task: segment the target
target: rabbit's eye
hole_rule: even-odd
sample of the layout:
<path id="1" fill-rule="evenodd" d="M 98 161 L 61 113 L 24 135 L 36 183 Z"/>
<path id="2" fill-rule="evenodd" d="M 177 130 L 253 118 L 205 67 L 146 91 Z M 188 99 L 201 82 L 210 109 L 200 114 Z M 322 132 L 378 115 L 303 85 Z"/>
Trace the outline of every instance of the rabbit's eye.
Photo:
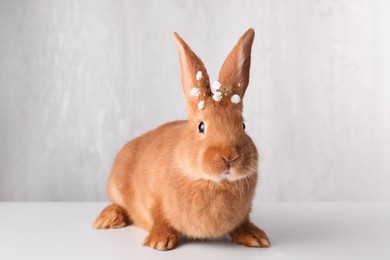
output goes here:
<path id="1" fill-rule="evenodd" d="M 243 124 L 243 128 L 245 131 L 246 127 L 245 123 L 243 123 Z"/>
<path id="2" fill-rule="evenodd" d="M 199 126 L 198 124 L 198 129 L 199 133 L 204 133 L 205 129 L 205 126 L 203 122 L 200 122 Z"/>

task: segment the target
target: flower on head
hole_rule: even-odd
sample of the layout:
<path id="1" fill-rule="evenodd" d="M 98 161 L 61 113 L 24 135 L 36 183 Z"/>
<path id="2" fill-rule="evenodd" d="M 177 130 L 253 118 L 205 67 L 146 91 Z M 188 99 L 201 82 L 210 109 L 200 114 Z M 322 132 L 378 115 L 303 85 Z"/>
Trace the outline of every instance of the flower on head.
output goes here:
<path id="1" fill-rule="evenodd" d="M 196 80 L 198 80 L 199 81 L 202 77 L 203 79 L 202 71 L 198 71 L 196 75 Z"/>
<path id="2" fill-rule="evenodd" d="M 222 98 L 222 93 L 218 91 L 215 91 L 213 94 L 212 98 L 214 99 L 212 100 L 219 102 Z"/>
<path id="3" fill-rule="evenodd" d="M 241 83 L 238 83 L 238 87 L 241 87 Z"/>
<path id="4" fill-rule="evenodd" d="M 239 95 L 235 94 L 233 96 L 232 94 L 231 101 L 232 103 L 237 104 L 241 101 L 241 99 Z"/>
<path id="5" fill-rule="evenodd" d="M 212 86 L 212 93 L 213 93 L 220 89 L 221 85 L 222 86 L 220 82 L 219 81 L 215 81 Z"/>
<path id="6" fill-rule="evenodd" d="M 205 102 L 206 101 L 202 100 L 198 102 L 197 107 L 198 105 L 198 110 L 200 110 L 204 108 L 205 106 Z"/>
<path id="7" fill-rule="evenodd" d="M 198 97 L 199 97 L 201 93 L 200 92 L 199 88 L 193 87 L 191 90 L 190 94 L 193 96 Z"/>

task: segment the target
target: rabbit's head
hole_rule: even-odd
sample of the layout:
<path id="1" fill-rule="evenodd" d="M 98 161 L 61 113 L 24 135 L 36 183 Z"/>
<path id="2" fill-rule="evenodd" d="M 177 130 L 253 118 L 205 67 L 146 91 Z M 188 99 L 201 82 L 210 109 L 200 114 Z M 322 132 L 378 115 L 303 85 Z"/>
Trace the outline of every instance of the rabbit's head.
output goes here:
<path id="1" fill-rule="evenodd" d="M 257 172 L 258 156 L 256 148 L 252 141 L 245 131 L 245 126 L 242 113 L 243 107 L 243 98 L 249 82 L 249 75 L 251 56 L 251 49 L 254 37 L 254 29 L 249 29 L 240 39 L 226 59 L 220 71 L 218 81 L 210 82 L 207 72 L 202 62 L 181 38 L 178 34 L 174 33 L 174 37 L 179 54 L 182 85 L 186 100 L 188 113 L 188 131 L 184 145 L 183 152 L 180 159 L 190 168 L 187 172 L 191 177 L 209 179 L 218 182 L 222 180 L 234 181 L 243 178 L 256 176 Z"/>

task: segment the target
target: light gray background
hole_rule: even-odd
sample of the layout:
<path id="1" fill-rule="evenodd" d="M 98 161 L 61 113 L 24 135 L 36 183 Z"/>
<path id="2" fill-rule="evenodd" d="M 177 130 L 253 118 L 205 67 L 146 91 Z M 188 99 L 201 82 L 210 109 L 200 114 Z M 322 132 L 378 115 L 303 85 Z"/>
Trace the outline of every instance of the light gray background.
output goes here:
<path id="1" fill-rule="evenodd" d="M 167 121 L 185 118 L 186 114 L 180 83 L 177 53 L 172 38 L 172 32 L 177 31 L 204 61 L 212 80 L 216 79 L 221 64 L 242 33 L 250 27 L 256 29 L 250 85 L 245 100 L 245 113 L 248 131 L 258 145 L 261 155 L 260 175 L 261 181 L 257 191 L 256 201 L 390 201 L 390 1 L 281 1 L 277 0 L 261 1 L 187 1 L 181 0 L 159 1 L 53 1 L 35 0 L 13 1 L 0 0 L 0 201 L 65 200 L 106 200 L 105 185 L 115 154 L 125 142 Z"/>

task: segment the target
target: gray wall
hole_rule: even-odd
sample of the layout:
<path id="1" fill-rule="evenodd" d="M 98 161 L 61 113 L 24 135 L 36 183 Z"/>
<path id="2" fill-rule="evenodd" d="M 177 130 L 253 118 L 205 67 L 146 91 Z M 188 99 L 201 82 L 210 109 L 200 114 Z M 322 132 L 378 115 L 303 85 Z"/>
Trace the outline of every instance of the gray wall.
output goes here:
<path id="1" fill-rule="evenodd" d="M 257 201 L 390 201 L 390 42 L 390 1 L 254 1 L 187 1 L 181 0 L 159 1 L 53 1 L 35 0 L 13 1 L 0 0 L 0 200 L 7 201 L 27 200 L 106 200 L 106 180 L 116 153 L 126 141 L 169 120 L 181 119 L 186 116 L 184 100 L 181 92 L 177 54 L 172 38 L 172 32 L 177 31 L 204 61 L 212 79 L 216 79 L 221 64 L 241 34 L 250 26 L 256 29 L 256 38 L 254 43 L 251 82 L 245 101 L 245 113 L 248 131 L 257 144 L 261 153 L 261 180 L 257 194 Z"/>

